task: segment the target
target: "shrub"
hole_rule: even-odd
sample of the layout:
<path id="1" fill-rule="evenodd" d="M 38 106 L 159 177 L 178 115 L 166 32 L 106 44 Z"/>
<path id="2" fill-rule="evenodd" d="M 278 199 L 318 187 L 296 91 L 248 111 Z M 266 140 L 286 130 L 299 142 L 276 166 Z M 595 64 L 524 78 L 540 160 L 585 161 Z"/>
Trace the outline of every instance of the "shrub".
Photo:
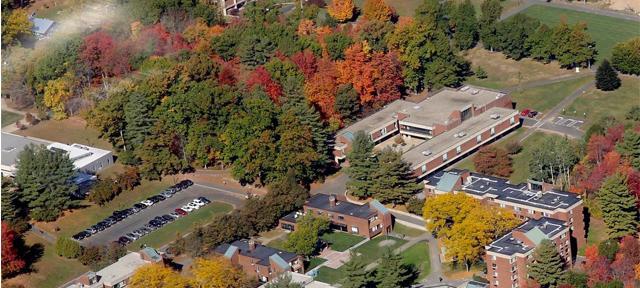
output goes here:
<path id="1" fill-rule="evenodd" d="M 130 166 L 125 168 L 125 170 L 123 173 L 117 174 L 115 182 L 116 182 L 120 190 L 131 190 L 140 184 L 141 177 L 137 168 L 138 167 Z"/>
<path id="2" fill-rule="evenodd" d="M 109 178 L 105 179 L 99 179 L 92 189 L 89 195 L 88 200 L 93 202 L 101 206 L 110 201 L 121 192 L 121 188 L 115 183 L 113 179 Z"/>
<path id="3" fill-rule="evenodd" d="M 28 111 L 25 115 L 25 120 L 28 124 L 32 126 L 38 124 L 39 122 L 39 120 L 30 113 Z"/>
<path id="4" fill-rule="evenodd" d="M 511 142 L 506 145 L 506 149 L 509 155 L 513 155 L 517 154 L 521 152 L 523 148 L 521 144 L 517 141 L 512 141 L 514 142 Z"/>
<path id="5" fill-rule="evenodd" d="M 82 248 L 80 244 L 69 238 L 63 237 L 59 237 L 56 242 L 56 251 L 57 255 L 67 258 L 74 259 L 80 256 L 82 252 Z"/>
<path id="6" fill-rule="evenodd" d="M 413 214 L 419 215 L 422 216 L 422 212 L 424 207 L 425 200 L 423 199 L 419 199 L 416 197 L 412 197 L 407 201 L 406 205 L 407 211 Z"/>
<path id="7" fill-rule="evenodd" d="M 78 258 L 79 261 L 84 265 L 86 265 L 90 267 L 95 270 L 98 270 L 99 266 L 100 262 L 101 264 L 103 252 L 101 248 L 96 246 L 92 246 L 82 249 L 82 252 Z"/>
<path id="8" fill-rule="evenodd" d="M 639 105 L 635 105 L 631 107 L 631 108 L 624 117 L 628 120 L 636 121 L 640 121 L 640 107 Z"/>
<path id="9" fill-rule="evenodd" d="M 475 169 L 479 172 L 485 174 L 493 175 L 503 177 L 508 177 L 512 172 L 512 162 L 505 150 L 499 148 L 488 146 L 490 147 L 484 147 L 480 149 L 473 159 Z"/>
<path id="10" fill-rule="evenodd" d="M 476 77 L 479 79 L 484 79 L 488 77 L 488 76 L 486 72 L 483 68 L 479 66 L 475 72 Z"/>

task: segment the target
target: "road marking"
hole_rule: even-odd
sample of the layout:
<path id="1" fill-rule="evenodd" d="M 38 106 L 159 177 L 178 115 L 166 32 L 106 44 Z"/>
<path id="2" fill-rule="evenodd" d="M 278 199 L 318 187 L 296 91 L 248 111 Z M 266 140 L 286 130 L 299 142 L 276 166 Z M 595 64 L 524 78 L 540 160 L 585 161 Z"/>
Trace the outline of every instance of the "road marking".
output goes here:
<path id="1" fill-rule="evenodd" d="M 211 186 L 201 184 L 197 183 L 194 182 L 193 186 L 197 186 L 214 190 L 227 193 L 232 195 L 233 196 L 238 197 L 242 199 L 245 199 L 245 197 L 246 196 L 239 194 L 243 192 L 235 192 L 228 190 Z"/>

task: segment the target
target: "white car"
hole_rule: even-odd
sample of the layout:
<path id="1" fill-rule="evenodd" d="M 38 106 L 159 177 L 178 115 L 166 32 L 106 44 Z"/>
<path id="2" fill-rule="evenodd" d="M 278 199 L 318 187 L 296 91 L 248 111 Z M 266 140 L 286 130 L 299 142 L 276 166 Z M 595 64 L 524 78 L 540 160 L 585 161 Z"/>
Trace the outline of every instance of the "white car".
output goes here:
<path id="1" fill-rule="evenodd" d="M 153 205 L 154 203 L 152 201 L 148 200 L 143 200 L 145 201 L 141 201 L 140 203 L 148 207 Z"/>
<path id="2" fill-rule="evenodd" d="M 191 202 L 199 206 L 203 206 L 207 204 L 205 203 L 199 199 L 195 199 Z"/>
<path id="3" fill-rule="evenodd" d="M 195 210 L 199 209 L 201 206 L 192 202 L 190 203 L 188 203 L 187 206 L 188 206 Z"/>
<path id="4" fill-rule="evenodd" d="M 190 212 L 194 210 L 195 209 L 191 206 L 188 205 L 188 204 L 183 206 L 182 205 L 181 209 L 187 212 Z"/>

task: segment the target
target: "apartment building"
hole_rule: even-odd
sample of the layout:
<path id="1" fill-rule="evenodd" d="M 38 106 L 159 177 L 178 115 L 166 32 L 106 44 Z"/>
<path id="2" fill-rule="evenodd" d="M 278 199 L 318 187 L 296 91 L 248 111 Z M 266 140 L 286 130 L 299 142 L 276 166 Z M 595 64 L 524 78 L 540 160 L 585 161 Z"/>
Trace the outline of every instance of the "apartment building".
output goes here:
<path id="1" fill-rule="evenodd" d="M 313 215 L 329 217 L 331 224 L 331 229 L 359 235 L 364 237 L 371 238 L 381 233 L 386 234 L 391 232 L 393 223 L 391 213 L 386 207 L 376 200 L 373 200 L 366 204 L 361 205 L 338 199 L 336 195 L 316 194 L 306 201 L 301 212 L 293 212 L 280 219 L 279 226 L 283 229 L 291 231 L 295 230 L 297 219 L 304 214 L 309 213 Z"/>
<path id="2" fill-rule="evenodd" d="M 511 184 L 508 179 L 470 172 L 466 170 L 452 169 L 448 171 L 440 171 L 425 178 L 425 195 L 463 192 L 485 203 L 512 210 L 514 214 L 523 219 L 539 219 L 544 217 L 551 218 L 566 222 L 571 234 L 571 239 L 574 251 L 586 245 L 586 240 L 584 204 L 579 194 L 554 189 L 551 184 L 533 181 L 525 183 Z"/>
<path id="3" fill-rule="evenodd" d="M 571 259 L 572 251 L 570 240 L 570 230 L 564 221 L 546 217 L 536 219 L 531 219 L 522 224 L 509 233 L 491 243 L 491 244 L 485 247 L 486 253 L 484 257 L 487 268 L 487 277 L 490 287 L 509 287 L 514 288 L 521 287 L 525 287 L 528 279 L 527 268 L 533 257 L 533 253 L 538 245 L 545 239 L 549 239 L 554 243 L 562 258 L 566 261 L 566 265 L 570 267 L 572 263 Z"/>
<path id="4" fill-rule="evenodd" d="M 71 281 L 61 286 L 65 288 L 118 288 L 125 287 L 129 284 L 129 280 L 138 268 L 148 264 L 159 263 L 163 263 L 163 257 L 153 248 L 148 247 L 136 252 L 132 252 L 122 257 L 116 262 L 96 272 L 90 271 Z"/>
<path id="5" fill-rule="evenodd" d="M 412 169 L 417 177 L 422 178 L 453 162 L 479 147 L 509 132 L 520 124 L 519 113 L 513 109 L 513 104 L 509 95 L 502 92 L 479 87 L 465 86 L 459 89 L 446 88 L 417 103 L 404 100 L 396 100 L 377 112 L 338 132 L 334 149 L 335 160 L 339 162 L 345 159 L 353 139 L 358 131 L 364 131 L 380 148 L 391 145 L 386 141 L 398 135 L 412 144 L 401 148 L 404 152 L 403 158 L 412 165 Z"/>
<path id="6" fill-rule="evenodd" d="M 241 267 L 245 273 L 251 276 L 257 277 L 261 282 L 268 282 L 284 272 L 291 272 L 304 273 L 304 268 L 303 257 L 298 255 L 259 244 L 254 239 L 243 239 L 237 240 L 230 244 L 221 244 L 214 249 L 215 253 L 229 259 L 232 263 Z"/>

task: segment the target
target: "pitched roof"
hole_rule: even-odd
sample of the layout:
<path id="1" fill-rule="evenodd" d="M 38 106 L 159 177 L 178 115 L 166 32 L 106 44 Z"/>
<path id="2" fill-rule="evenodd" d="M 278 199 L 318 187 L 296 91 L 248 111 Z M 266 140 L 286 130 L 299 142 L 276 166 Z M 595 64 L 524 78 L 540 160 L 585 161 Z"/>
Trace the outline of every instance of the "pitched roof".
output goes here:
<path id="1" fill-rule="evenodd" d="M 440 179 L 436 187 L 437 190 L 445 192 L 452 192 L 455 186 L 455 185 L 460 177 L 460 175 L 455 173 L 445 172 Z"/>
<path id="2" fill-rule="evenodd" d="M 270 256 L 277 255 L 286 262 L 290 262 L 299 256 L 290 252 L 284 251 L 256 243 L 254 249 L 250 249 L 249 244 L 249 240 L 245 239 L 241 240 L 236 240 L 230 244 L 226 243 L 220 245 L 215 248 L 215 252 L 221 255 L 227 256 L 227 252 L 231 253 L 229 249 L 237 249 L 240 254 L 241 255 L 252 258 L 258 260 L 257 264 L 264 266 L 269 266 L 270 260 Z"/>
<path id="3" fill-rule="evenodd" d="M 32 18 L 31 20 L 33 24 L 32 30 L 34 33 L 43 35 L 47 33 L 50 30 L 54 23 L 54 21 L 48 19 L 42 18 Z"/>
<path id="4" fill-rule="evenodd" d="M 526 237 L 530 240 L 536 245 L 540 244 L 541 241 L 545 239 L 549 239 L 547 235 L 537 226 L 535 226 L 530 230 L 524 233 Z"/>
<path id="5" fill-rule="evenodd" d="M 277 254 L 272 254 L 274 255 L 269 256 L 269 260 L 271 260 L 272 261 L 282 269 L 284 270 L 288 270 L 290 267 L 289 263 L 287 262 L 281 257 Z"/>

